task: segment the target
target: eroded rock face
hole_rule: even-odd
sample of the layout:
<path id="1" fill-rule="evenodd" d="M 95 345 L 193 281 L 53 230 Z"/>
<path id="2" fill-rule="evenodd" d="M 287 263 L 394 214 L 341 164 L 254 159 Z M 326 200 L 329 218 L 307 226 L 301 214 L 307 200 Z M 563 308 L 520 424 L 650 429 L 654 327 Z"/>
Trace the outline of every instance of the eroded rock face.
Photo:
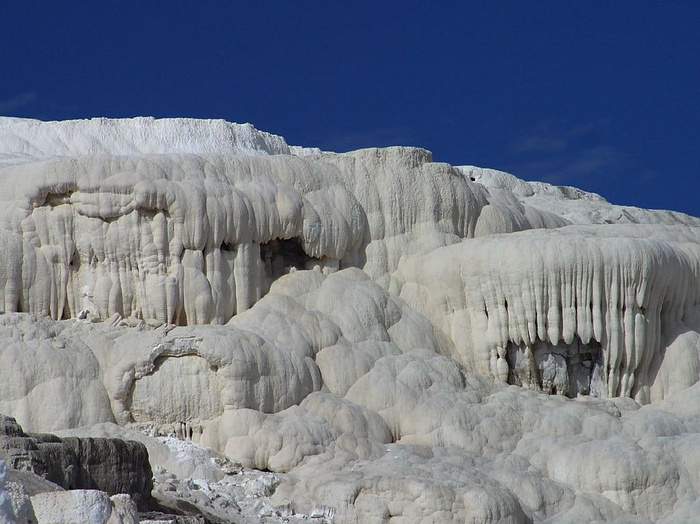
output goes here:
<path id="1" fill-rule="evenodd" d="M 12 418 L 0 416 L 1 431 L 0 436 L 0 458 L 12 469 L 31 472 L 68 490 L 97 490 L 111 495 L 128 494 L 138 503 L 144 504 L 149 500 L 152 487 L 152 474 L 145 446 L 138 442 L 104 438 L 86 438 L 68 437 L 63 439 L 47 434 L 25 434 L 22 429 Z"/>
<path id="2" fill-rule="evenodd" d="M 226 482 L 232 472 L 213 471 L 211 455 L 193 451 L 199 442 L 246 468 L 274 471 L 275 485 L 264 493 L 265 503 L 245 514 L 272 519 L 315 516 L 338 522 L 384 522 L 393 516 L 410 522 L 679 521 L 696 512 L 700 466 L 700 219 L 676 213 L 619 207 L 579 190 L 526 182 L 499 171 L 435 163 L 425 149 L 400 147 L 336 154 L 297 148 L 249 126 L 189 120 L 98 120 L 55 123 L 0 118 L 0 173 L 6 189 L 0 196 L 0 382 L 0 411 L 16 417 L 29 432 L 65 430 L 86 434 L 119 433 L 114 423 L 193 441 L 168 453 L 151 441 L 148 445 L 175 473 L 154 462 L 161 482 L 204 507 L 208 496 L 242 509 L 251 492 Z M 6 432 L 28 464 L 75 486 L 84 481 L 74 465 L 88 463 L 100 478 L 102 462 L 129 478 L 130 462 L 114 458 L 139 452 L 120 444 L 22 435 L 8 422 Z M 206 476 L 207 485 L 186 479 Z"/>

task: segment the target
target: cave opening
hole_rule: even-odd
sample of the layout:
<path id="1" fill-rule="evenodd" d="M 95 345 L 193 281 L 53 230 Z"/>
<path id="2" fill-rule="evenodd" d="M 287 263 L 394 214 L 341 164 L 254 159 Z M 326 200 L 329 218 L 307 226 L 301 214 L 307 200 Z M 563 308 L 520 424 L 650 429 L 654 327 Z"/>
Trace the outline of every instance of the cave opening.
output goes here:
<path id="1" fill-rule="evenodd" d="M 601 344 L 595 339 L 585 343 L 577 336 L 569 345 L 561 341 L 556 346 L 538 339 L 530 346 L 509 342 L 506 351 L 506 357 L 509 369 L 508 383 L 529 388 L 549 394 L 566 396 L 573 399 L 578 395 L 586 395 L 596 397 L 605 397 L 605 376 L 603 362 L 603 350 Z"/>
<path id="2" fill-rule="evenodd" d="M 301 239 L 297 237 L 287 239 L 274 239 L 266 243 L 260 244 L 260 256 L 265 268 L 266 276 L 270 279 L 274 280 L 293 270 L 300 269 L 307 269 L 310 264 L 315 261 L 320 263 L 319 259 L 309 256 L 303 249 Z"/>
<path id="3" fill-rule="evenodd" d="M 55 193 L 49 192 L 46 195 L 44 199 L 43 206 L 56 207 L 65 204 L 70 204 L 72 195 L 75 191 L 70 189 L 63 192 L 59 192 Z"/>

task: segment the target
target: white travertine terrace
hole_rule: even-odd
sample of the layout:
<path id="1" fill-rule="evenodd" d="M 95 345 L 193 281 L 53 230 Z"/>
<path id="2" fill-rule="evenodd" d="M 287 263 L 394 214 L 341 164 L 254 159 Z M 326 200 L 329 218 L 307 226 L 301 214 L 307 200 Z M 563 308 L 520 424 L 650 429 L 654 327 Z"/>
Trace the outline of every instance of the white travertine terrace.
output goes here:
<path id="1" fill-rule="evenodd" d="M 224 121 L 134 119 L 51 122 L 0 117 L 0 329 L 0 412 L 17 418 L 27 431 L 81 431 L 94 435 L 110 424 L 178 432 L 247 466 L 285 474 L 271 501 L 307 514 L 321 507 L 338 522 L 386 522 L 393 516 L 411 522 L 478 522 L 691 521 L 700 509 L 700 219 L 678 213 L 617 206 L 584 191 L 525 181 L 495 170 L 433 162 L 430 152 L 409 146 L 336 153 L 288 145 L 283 138 Z"/>
<path id="2" fill-rule="evenodd" d="M 510 344 L 520 347 L 515 352 L 523 361 L 519 374 L 528 374 L 523 385 L 539 389 L 537 367 L 547 366 L 533 350 L 536 346 L 559 347 L 554 357 L 550 388 L 563 387 L 569 393 L 569 378 L 563 357 L 593 342 L 603 348 L 601 358 L 588 361 L 596 383 L 582 389 L 597 388 L 597 397 L 632 396 L 647 404 L 650 399 L 651 378 L 658 370 L 658 354 L 668 343 L 663 337 L 664 326 L 685 321 L 693 332 L 700 328 L 694 321 L 695 311 L 700 300 L 700 238 L 697 229 L 676 230 L 665 227 L 611 225 L 604 227 L 569 226 L 555 230 L 522 232 L 508 237 L 490 236 L 439 249 L 427 255 L 406 258 L 398 273 L 404 275 L 399 294 L 452 337 L 458 358 L 471 369 L 499 378 L 501 363 Z M 508 380 L 508 367 L 502 380 Z"/>

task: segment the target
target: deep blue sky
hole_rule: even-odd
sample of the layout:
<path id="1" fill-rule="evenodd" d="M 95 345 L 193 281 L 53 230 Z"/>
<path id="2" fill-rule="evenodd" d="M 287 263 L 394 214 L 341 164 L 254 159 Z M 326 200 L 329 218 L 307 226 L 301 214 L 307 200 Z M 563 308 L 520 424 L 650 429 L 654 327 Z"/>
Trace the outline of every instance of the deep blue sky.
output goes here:
<path id="1" fill-rule="evenodd" d="M 136 116 L 224 118 L 285 136 L 289 143 L 340 151 L 362 147 L 400 144 L 421 146 L 432 150 L 436 160 L 504 169 L 526 179 L 570 185 L 593 191 L 616 203 L 678 210 L 700 216 L 700 28 L 700 1 L 505 1 L 501 2 L 269 1 L 173 1 L 67 2 L 3 1 L 0 9 L 0 114 L 45 119 Z"/>

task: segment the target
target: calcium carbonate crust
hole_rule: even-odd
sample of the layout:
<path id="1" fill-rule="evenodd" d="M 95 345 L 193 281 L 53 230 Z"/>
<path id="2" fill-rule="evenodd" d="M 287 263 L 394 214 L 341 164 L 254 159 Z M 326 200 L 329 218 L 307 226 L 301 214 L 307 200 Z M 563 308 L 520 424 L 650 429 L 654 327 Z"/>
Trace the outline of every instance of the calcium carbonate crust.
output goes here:
<path id="1" fill-rule="evenodd" d="M 275 472 L 259 516 L 310 515 L 336 522 L 479 522 L 691 522 L 697 511 L 700 437 L 700 221 L 678 213 L 621 208 L 582 191 L 526 182 L 499 171 L 434 162 L 426 150 L 403 147 L 330 153 L 296 147 L 248 125 L 186 119 L 144 119 L 55 122 L 0 118 L 0 306 L 0 412 L 16 417 L 26 430 L 108 435 L 143 428 L 193 443 L 176 452 L 146 437 L 153 467 L 169 483 L 223 498 L 225 476 L 195 444 L 204 445 L 243 467 Z M 0 517 L 9 512 L 4 498 L 0 475 Z"/>

